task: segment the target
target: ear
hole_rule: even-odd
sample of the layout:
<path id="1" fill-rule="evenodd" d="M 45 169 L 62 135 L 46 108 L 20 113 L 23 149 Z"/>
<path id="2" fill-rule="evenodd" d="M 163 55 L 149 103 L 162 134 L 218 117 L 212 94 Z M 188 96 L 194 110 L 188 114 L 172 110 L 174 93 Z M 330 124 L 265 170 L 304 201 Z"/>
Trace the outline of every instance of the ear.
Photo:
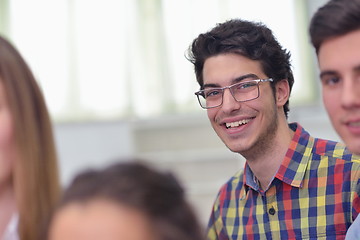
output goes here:
<path id="1" fill-rule="evenodd" d="M 276 102 L 278 106 L 283 106 L 288 101 L 290 94 L 290 89 L 289 84 L 287 80 L 288 79 L 283 79 L 276 83 Z"/>

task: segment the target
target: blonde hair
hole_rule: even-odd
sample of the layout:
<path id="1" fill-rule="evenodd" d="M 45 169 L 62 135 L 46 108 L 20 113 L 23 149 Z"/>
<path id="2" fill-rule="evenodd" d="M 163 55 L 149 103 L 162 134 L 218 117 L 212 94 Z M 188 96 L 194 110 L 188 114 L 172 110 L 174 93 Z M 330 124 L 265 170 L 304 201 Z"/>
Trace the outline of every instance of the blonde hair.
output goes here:
<path id="1" fill-rule="evenodd" d="M 0 76 L 3 83 L 12 117 L 13 123 L 16 154 L 16 158 L 13 171 L 13 178 L 14 188 L 19 216 L 19 227 L 18 231 L 21 240 L 38 240 L 41 235 L 42 228 L 46 223 L 52 210 L 57 203 L 60 192 L 56 150 L 54 141 L 51 121 L 43 95 L 30 69 L 24 59 L 12 44 L 1 36 L 0 39 Z"/>

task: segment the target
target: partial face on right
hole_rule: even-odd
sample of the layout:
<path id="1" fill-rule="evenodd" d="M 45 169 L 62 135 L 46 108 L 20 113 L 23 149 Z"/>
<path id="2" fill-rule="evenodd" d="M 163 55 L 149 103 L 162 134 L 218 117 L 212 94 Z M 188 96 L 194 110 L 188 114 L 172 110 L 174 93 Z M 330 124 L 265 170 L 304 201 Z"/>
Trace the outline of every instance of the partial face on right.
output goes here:
<path id="1" fill-rule="evenodd" d="M 339 135 L 352 152 L 360 155 L 360 43 L 360 29 L 342 36 L 337 37 L 326 41 L 321 45 L 318 55 L 319 66 L 321 71 L 320 75 L 322 86 L 322 92 L 324 105 L 327 111 L 333 126 Z"/>

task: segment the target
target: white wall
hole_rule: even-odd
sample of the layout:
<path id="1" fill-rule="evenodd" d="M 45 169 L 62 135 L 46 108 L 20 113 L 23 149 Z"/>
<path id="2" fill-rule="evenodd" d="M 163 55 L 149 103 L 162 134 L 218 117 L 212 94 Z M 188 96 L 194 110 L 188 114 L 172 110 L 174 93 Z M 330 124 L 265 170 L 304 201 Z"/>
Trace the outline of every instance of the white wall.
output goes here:
<path id="1" fill-rule="evenodd" d="M 95 167 L 104 166 L 119 158 L 124 159 L 133 155 L 134 153 L 134 147 L 130 124 L 124 121 L 117 122 L 81 123 L 71 123 L 55 124 L 55 135 L 60 163 L 61 179 L 63 184 L 66 185 L 72 178 L 75 174 L 84 169 L 90 167 Z"/>

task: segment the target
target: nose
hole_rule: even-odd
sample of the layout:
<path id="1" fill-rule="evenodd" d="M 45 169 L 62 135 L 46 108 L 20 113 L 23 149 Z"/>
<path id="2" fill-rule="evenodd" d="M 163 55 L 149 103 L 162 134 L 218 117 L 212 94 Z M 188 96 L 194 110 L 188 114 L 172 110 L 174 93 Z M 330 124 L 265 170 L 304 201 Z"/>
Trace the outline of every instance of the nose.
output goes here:
<path id="1" fill-rule="evenodd" d="M 343 107 L 347 109 L 358 108 L 360 108 L 360 80 L 359 80 L 348 78 L 349 79 L 344 79 L 343 82 L 344 82 L 340 100 Z"/>
<path id="2" fill-rule="evenodd" d="M 223 93 L 223 99 L 222 106 L 221 106 L 223 111 L 226 112 L 230 112 L 239 109 L 241 105 L 241 103 L 237 101 L 236 100 L 230 91 L 230 89 L 225 89 Z"/>

